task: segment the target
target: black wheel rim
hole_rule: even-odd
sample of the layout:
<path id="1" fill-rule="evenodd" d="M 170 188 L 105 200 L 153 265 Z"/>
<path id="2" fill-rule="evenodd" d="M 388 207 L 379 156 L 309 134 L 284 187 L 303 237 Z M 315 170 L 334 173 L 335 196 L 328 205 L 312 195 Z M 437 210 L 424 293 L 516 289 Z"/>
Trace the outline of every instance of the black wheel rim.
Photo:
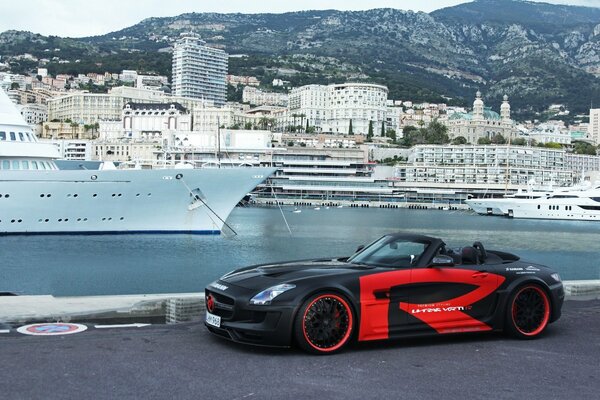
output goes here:
<path id="1" fill-rule="evenodd" d="M 319 350 L 327 350 L 332 351 L 342 346 L 347 340 L 349 336 L 352 322 L 352 316 L 347 304 L 344 300 L 336 296 L 321 296 L 314 300 L 307 308 L 304 317 L 304 323 L 303 327 L 306 340 L 315 348 Z"/>
<path id="2" fill-rule="evenodd" d="M 512 309 L 513 319 L 516 328 L 524 335 L 535 335 L 541 332 L 547 323 L 549 316 L 549 306 L 547 296 L 538 287 L 526 287 L 517 294 L 514 300 Z"/>

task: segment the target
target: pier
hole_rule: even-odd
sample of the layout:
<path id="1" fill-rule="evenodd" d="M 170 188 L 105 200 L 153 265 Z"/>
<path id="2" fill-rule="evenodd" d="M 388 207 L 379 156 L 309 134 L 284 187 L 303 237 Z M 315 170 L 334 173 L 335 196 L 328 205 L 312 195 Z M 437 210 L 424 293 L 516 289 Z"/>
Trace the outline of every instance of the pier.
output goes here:
<path id="1" fill-rule="evenodd" d="M 289 198 L 255 197 L 254 204 L 258 206 L 275 206 L 279 205 L 283 206 L 304 207 L 338 207 L 361 208 L 394 208 L 442 210 L 446 211 L 469 210 L 469 205 L 458 203 L 446 203 L 442 202 L 436 203 L 408 202 L 402 201 L 383 201 L 341 200 L 310 199 Z"/>

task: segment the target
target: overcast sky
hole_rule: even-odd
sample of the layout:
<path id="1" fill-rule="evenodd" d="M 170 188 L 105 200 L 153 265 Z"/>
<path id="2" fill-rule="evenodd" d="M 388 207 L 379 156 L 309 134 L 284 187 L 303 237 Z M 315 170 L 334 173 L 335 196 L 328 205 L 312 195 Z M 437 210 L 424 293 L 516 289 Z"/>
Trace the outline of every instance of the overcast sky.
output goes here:
<path id="1" fill-rule="evenodd" d="M 0 0 L 0 33 L 10 29 L 31 31 L 45 35 L 80 37 L 104 34 L 131 26 L 149 17 L 175 16 L 186 12 L 257 13 L 280 13 L 290 11 L 322 9 L 361 10 L 387 7 L 408 10 L 430 12 L 437 9 L 467 2 L 469 0 L 423 0 L 419 1 L 409 0 L 306 0 L 296 1 L 266 0 L 225 0 L 217 1 L 193 0 L 73 0 Z M 600 0 L 546 0 L 547 3 L 578 5 L 600 7 Z"/>

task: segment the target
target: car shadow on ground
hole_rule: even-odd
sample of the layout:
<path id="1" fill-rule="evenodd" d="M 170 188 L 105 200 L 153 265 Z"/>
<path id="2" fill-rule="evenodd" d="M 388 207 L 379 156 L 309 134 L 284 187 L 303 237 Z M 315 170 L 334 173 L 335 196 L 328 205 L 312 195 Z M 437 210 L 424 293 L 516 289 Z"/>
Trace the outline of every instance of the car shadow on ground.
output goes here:
<path id="1" fill-rule="evenodd" d="M 478 332 L 474 333 L 461 333 L 445 335 L 430 336 L 408 337 L 395 339 L 364 342 L 353 342 L 342 352 L 361 352 L 378 351 L 388 349 L 416 348 L 423 347 L 454 345 L 465 344 L 479 344 L 483 345 L 493 342 L 513 342 L 519 344 L 530 342 L 532 340 L 523 340 L 514 338 L 502 332 Z M 233 342 L 210 334 L 209 339 L 216 346 L 223 347 L 223 351 L 233 351 L 248 355 L 273 357 L 271 356 L 283 357 L 296 356 L 300 354 L 309 355 L 300 349 L 296 345 L 286 348 L 279 348 L 244 344 Z M 558 324 L 553 324 L 538 338 L 532 341 L 552 339 L 565 334 L 566 330 Z"/>

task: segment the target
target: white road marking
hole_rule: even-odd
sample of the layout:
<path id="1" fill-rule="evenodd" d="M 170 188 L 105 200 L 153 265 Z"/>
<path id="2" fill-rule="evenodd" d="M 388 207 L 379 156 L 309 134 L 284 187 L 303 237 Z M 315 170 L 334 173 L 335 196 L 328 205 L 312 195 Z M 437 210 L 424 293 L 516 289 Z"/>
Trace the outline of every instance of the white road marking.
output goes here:
<path id="1" fill-rule="evenodd" d="M 136 323 L 132 323 L 134 324 L 124 324 L 104 325 L 95 325 L 95 328 L 99 329 L 116 328 L 125 328 L 134 327 L 138 328 L 148 326 L 152 324 Z"/>

